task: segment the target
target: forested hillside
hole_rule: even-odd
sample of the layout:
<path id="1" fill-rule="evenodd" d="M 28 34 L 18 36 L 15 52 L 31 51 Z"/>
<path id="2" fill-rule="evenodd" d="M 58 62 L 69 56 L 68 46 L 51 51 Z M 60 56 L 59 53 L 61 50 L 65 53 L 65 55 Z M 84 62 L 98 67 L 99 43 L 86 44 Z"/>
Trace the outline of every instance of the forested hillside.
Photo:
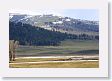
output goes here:
<path id="1" fill-rule="evenodd" d="M 85 34 L 81 34 L 77 35 L 73 34 L 62 33 L 60 32 L 47 30 L 43 28 L 33 26 L 28 24 L 24 24 L 20 22 L 16 23 L 17 22 L 9 22 L 9 39 L 11 40 L 15 40 L 20 41 L 18 42 L 22 45 L 32 45 L 43 46 L 47 46 L 45 45 L 51 46 L 49 45 L 54 46 L 59 45 L 61 41 L 68 39 L 84 40 L 99 40 L 99 36 L 98 35 L 94 36 Z"/>

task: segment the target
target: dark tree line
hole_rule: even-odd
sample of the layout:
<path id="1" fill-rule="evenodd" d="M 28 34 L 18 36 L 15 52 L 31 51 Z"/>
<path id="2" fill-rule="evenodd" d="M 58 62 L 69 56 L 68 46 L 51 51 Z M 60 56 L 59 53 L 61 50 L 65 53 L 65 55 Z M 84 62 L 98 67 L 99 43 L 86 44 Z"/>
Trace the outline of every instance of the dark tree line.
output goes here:
<path id="1" fill-rule="evenodd" d="M 20 22 L 17 23 L 13 22 L 9 22 L 9 39 L 11 40 L 15 40 L 20 41 L 18 42 L 22 45 L 36 45 L 41 46 L 50 45 L 52 46 L 59 45 L 61 41 L 65 40 L 66 39 L 71 39 L 86 40 L 98 40 L 99 38 L 99 36 L 90 36 L 85 34 L 75 35 L 64 33 L 53 31 L 46 30 L 42 28 L 33 26 L 28 24 L 24 24 Z"/>

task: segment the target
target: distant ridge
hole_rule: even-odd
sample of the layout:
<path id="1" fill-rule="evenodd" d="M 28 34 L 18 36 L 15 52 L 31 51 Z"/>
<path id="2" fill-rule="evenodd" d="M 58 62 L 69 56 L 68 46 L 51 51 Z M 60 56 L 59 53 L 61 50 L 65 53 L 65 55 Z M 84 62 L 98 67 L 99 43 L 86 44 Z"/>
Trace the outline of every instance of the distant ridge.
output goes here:
<path id="1" fill-rule="evenodd" d="M 40 27 L 48 30 L 54 31 L 58 31 L 63 33 L 74 34 L 79 34 L 83 33 L 81 34 L 97 35 L 99 34 L 99 22 L 97 21 L 92 21 L 77 19 L 72 18 L 68 17 L 57 16 L 52 14 L 35 15 L 30 15 L 17 13 L 10 13 L 9 16 L 9 20 L 18 23 L 16 22 L 21 22 L 27 24 L 29 24 L 36 27 Z"/>

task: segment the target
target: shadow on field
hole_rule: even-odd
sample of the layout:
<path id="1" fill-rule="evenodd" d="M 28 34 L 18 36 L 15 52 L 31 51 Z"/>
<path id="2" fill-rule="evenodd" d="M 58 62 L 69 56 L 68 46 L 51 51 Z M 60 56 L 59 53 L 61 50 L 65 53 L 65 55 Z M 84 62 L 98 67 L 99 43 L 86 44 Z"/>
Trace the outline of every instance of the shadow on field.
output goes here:
<path id="1" fill-rule="evenodd" d="M 82 50 L 80 51 L 72 52 L 69 54 L 77 54 L 86 55 L 90 55 L 93 54 L 91 55 L 95 54 L 99 54 L 99 50 Z"/>

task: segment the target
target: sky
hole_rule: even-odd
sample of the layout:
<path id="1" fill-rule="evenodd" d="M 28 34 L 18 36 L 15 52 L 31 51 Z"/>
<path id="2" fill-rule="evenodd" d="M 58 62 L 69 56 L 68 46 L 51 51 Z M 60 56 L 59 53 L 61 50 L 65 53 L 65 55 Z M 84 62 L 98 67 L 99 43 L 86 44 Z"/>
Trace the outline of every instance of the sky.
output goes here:
<path id="1" fill-rule="evenodd" d="M 10 10 L 10 13 L 18 13 L 23 14 L 36 15 L 48 14 L 52 14 L 60 16 L 69 17 L 77 19 L 85 20 L 98 21 L 99 21 L 99 14 L 98 10 L 92 9 L 63 9 L 59 10 L 60 9 L 56 10 L 31 10 L 33 11 L 27 10 Z"/>
<path id="2" fill-rule="evenodd" d="M 70 9 L 69 10 L 65 10 L 63 13 L 64 16 L 67 16 L 72 17 L 78 19 L 91 20 L 95 21 L 99 21 L 99 15 L 98 10 L 86 9 L 78 9 L 74 10 Z"/>

